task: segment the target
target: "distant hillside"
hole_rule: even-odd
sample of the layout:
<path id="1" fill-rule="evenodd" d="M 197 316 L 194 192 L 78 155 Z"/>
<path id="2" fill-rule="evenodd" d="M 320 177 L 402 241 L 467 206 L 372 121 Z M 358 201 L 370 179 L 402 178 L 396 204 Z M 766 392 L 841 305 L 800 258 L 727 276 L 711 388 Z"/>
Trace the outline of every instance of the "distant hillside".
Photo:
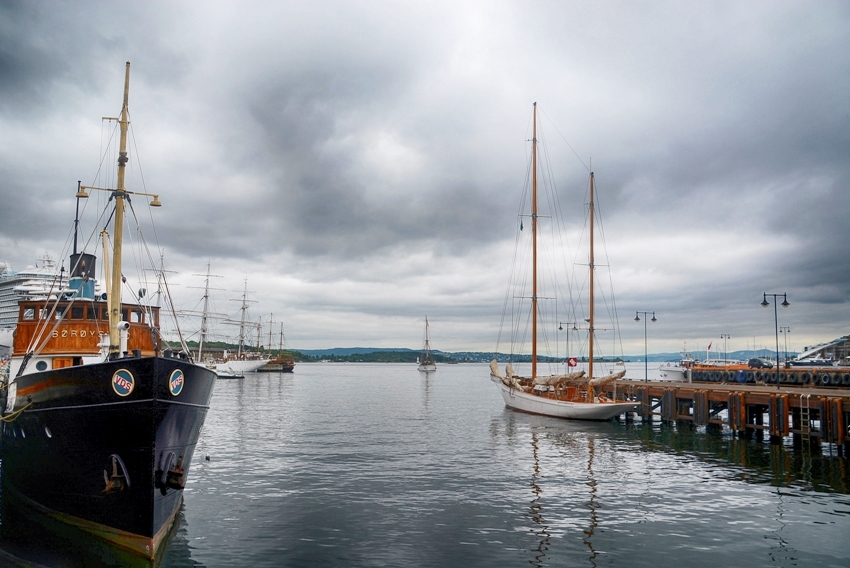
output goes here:
<path id="1" fill-rule="evenodd" d="M 372 348 L 355 347 L 351 348 L 314 349 L 299 350 L 302 354 L 313 357 L 342 356 L 358 355 L 379 352 L 412 352 L 413 350 L 406 348 Z"/>
<path id="2" fill-rule="evenodd" d="M 344 362 L 415 362 L 422 351 L 406 348 L 383 348 L 353 347 L 324 349 L 284 350 L 285 354 L 303 362 L 326 360 Z M 495 357 L 499 362 L 530 362 L 530 354 L 515 355 L 487 352 L 456 352 L 432 351 L 436 362 L 488 362 Z M 730 360 L 747 360 L 754 357 L 774 358 L 774 351 L 767 349 L 730 351 L 726 357 Z M 677 361 L 681 359 L 681 353 L 650 353 L 647 357 L 648 362 L 662 362 Z M 221 342 L 207 342 L 204 347 L 213 351 L 226 349 L 232 351 L 237 349 L 237 345 Z M 609 357 L 602 360 L 632 362 L 643 361 L 643 355 L 630 355 L 621 357 Z M 724 353 L 713 350 L 708 353 L 710 359 L 724 359 Z M 705 351 L 696 351 L 691 354 L 698 359 L 706 358 Z M 537 358 L 542 362 L 556 361 L 554 357 L 541 357 Z M 197 348 L 197 342 L 188 341 L 189 348 Z M 797 357 L 797 352 L 788 352 L 787 358 Z M 784 352 L 780 352 L 780 357 L 785 358 Z M 587 360 L 580 357 L 581 362 Z M 274 354 L 276 349 L 269 352 Z"/>
<path id="3" fill-rule="evenodd" d="M 405 348 L 370 348 L 356 347 L 354 348 L 342 348 L 307 350 L 300 350 L 303 355 L 317 360 L 324 359 L 336 361 L 414 362 L 422 351 Z M 503 353 L 481 352 L 456 352 L 432 351 L 437 361 L 476 362 L 488 362 L 494 358 L 501 362 L 513 361 L 518 362 L 528 362 L 531 358 L 530 354 L 514 355 Z M 730 360 L 747 360 L 753 357 L 774 358 L 774 351 L 766 349 L 730 351 L 725 357 Z M 651 362 L 661 362 L 680 361 L 681 353 L 650 353 L 646 359 Z M 644 360 L 643 355 L 630 355 L 621 357 L 607 357 L 600 360 L 636 362 Z M 708 359 L 724 359 L 724 353 L 713 350 L 708 353 Z M 698 359 L 706 358 L 705 351 L 691 353 Z M 541 357 L 537 358 L 542 362 L 555 361 L 554 357 Z M 796 352 L 788 352 L 787 358 L 796 357 Z M 586 357 L 580 357 L 580 361 L 586 361 Z M 780 352 L 781 357 L 785 357 L 784 352 Z"/>

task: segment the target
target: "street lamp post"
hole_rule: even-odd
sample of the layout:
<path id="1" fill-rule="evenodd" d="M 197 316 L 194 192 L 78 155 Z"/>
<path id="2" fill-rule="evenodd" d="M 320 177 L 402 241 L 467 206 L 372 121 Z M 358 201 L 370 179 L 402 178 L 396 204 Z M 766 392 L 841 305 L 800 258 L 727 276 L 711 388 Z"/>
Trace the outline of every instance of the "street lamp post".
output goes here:
<path id="1" fill-rule="evenodd" d="M 780 326 L 779 331 L 784 334 L 784 357 L 787 363 L 788 360 L 787 339 L 787 334 L 790 333 L 790 327 L 784 326 Z"/>
<path id="2" fill-rule="evenodd" d="M 727 341 L 730 337 L 730 335 L 726 334 L 721 334 L 720 338 L 724 340 L 724 365 L 728 364 L 727 363 L 728 355 L 727 345 Z"/>
<path id="3" fill-rule="evenodd" d="M 567 327 L 566 340 L 566 351 L 565 360 L 567 363 L 567 371 L 569 371 L 569 333 L 570 329 Z M 563 325 L 572 325 L 572 331 L 577 331 L 578 330 L 576 322 L 559 322 L 559 326 L 558 331 L 564 331 Z"/>
<path id="4" fill-rule="evenodd" d="M 777 388 L 779 388 L 779 359 L 778 338 L 779 332 L 777 306 L 779 296 L 783 297 L 783 301 L 781 305 L 786 308 L 790 305 L 787 299 L 787 293 L 779 294 L 775 294 L 763 293 L 763 302 L 760 304 L 764 307 L 768 307 L 771 303 L 767 301 L 767 296 L 772 296 L 773 300 L 775 320 L 776 351 L 776 368 L 775 379 L 777 384 Z"/>
<path id="5" fill-rule="evenodd" d="M 647 339 L 647 324 L 646 319 L 644 319 L 645 328 L 644 332 L 645 344 L 645 382 L 648 382 L 648 363 L 647 356 L 648 358 Z M 640 315 L 643 315 L 645 318 L 651 313 L 652 316 L 651 321 L 656 322 L 655 312 L 641 311 L 636 311 L 635 321 L 640 322 L 641 320 Z"/>

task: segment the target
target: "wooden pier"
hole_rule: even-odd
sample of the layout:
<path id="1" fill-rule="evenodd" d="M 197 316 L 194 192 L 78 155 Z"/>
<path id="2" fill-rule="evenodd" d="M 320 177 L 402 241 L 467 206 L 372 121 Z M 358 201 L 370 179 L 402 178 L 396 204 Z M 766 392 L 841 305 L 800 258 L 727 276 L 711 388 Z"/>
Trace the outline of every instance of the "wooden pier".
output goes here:
<path id="1" fill-rule="evenodd" d="M 771 443 L 779 443 L 789 435 L 800 441 L 814 444 L 831 443 L 837 445 L 839 453 L 850 456 L 850 440 L 847 435 L 850 424 L 850 388 L 793 387 L 782 385 L 723 383 L 672 382 L 621 380 L 601 388 L 602 392 L 610 398 L 632 400 L 640 403 L 636 411 L 627 415 L 627 420 L 635 415 L 644 420 L 651 420 L 657 417 L 666 422 L 674 422 L 680 425 L 703 426 L 708 430 L 726 427 L 741 437 L 769 434 Z"/>

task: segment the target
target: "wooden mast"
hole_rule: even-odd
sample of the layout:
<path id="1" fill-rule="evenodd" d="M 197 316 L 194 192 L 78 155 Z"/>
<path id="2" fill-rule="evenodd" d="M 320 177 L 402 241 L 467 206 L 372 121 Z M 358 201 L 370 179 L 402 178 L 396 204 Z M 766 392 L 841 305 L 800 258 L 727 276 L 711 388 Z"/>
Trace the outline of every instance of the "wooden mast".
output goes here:
<path id="1" fill-rule="evenodd" d="M 128 105 L 130 66 L 130 61 L 126 65 L 123 102 L 120 121 L 120 139 L 118 163 L 117 184 L 113 197 L 115 198 L 115 217 L 114 222 L 112 272 L 109 292 L 107 297 L 109 317 L 109 334 L 110 340 L 109 351 L 110 355 L 118 353 L 120 349 L 120 334 L 117 326 L 121 320 L 122 253 L 123 237 L 124 200 L 127 195 L 125 188 L 125 167 L 128 160 L 127 153 Z"/>
<path id="2" fill-rule="evenodd" d="M 531 375 L 532 379 L 537 378 L 537 318 L 538 314 L 537 297 L 537 197 L 537 132 L 536 119 L 537 111 L 536 102 L 533 105 L 533 127 L 532 150 L 532 230 L 533 252 L 533 273 L 532 278 L 533 282 L 532 299 L 532 354 L 531 365 L 532 363 Z"/>
<path id="3" fill-rule="evenodd" d="M 594 262 L 594 195 L 595 191 L 594 184 L 594 173 L 590 172 L 590 179 L 589 225 L 589 238 L 590 242 L 589 251 L 589 354 L 588 380 L 593 380 L 594 342 L 594 308 L 595 304 L 594 285 Z M 588 382 L 587 402 L 595 402 L 594 387 Z"/>

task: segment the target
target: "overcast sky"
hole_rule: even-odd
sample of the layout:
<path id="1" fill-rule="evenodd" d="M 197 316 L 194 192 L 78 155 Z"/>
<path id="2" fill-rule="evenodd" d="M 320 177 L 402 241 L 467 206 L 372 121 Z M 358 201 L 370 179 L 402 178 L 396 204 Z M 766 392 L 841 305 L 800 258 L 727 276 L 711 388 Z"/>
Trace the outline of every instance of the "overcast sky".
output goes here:
<path id="1" fill-rule="evenodd" d="M 0 259 L 21 270 L 46 252 L 60 256 L 73 225 L 75 183 L 97 180 L 106 129 L 100 119 L 120 112 L 125 61 L 130 61 L 131 169 L 144 175 L 144 185 L 129 188 L 159 194 L 164 206 L 154 212 L 158 241 L 180 307 L 197 305 L 206 263 L 211 263 L 220 311 L 235 313 L 245 280 L 252 296 L 251 313 L 284 322 L 289 346 L 296 349 L 363 346 L 420 348 L 427 313 L 435 349 L 491 351 L 496 346 L 528 157 L 532 103 L 538 101 L 550 164 L 563 203 L 576 210 L 566 222 L 580 228 L 589 161 L 596 175 L 610 269 L 626 355 L 644 351 L 643 323 L 633 322 L 635 310 L 655 311 L 658 321 L 648 325 L 649 352 L 703 349 L 728 333 L 728 350 L 774 346 L 774 310 L 761 308 L 763 293 L 787 293 L 790 307 L 778 313 L 791 350 L 847 334 L 850 308 L 850 2 L 738 2 L 363 2 L 0 2 Z M 83 231 L 92 233 L 96 203 L 88 203 Z"/>

